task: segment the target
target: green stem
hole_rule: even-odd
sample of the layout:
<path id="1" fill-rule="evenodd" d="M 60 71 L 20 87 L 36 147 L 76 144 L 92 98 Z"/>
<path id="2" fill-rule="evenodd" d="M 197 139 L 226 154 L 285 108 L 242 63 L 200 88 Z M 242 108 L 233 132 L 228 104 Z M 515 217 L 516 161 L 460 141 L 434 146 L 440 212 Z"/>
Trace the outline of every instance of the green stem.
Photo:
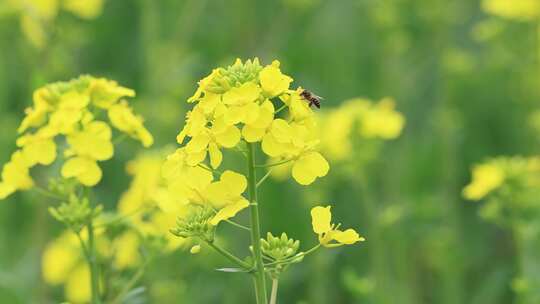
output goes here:
<path id="1" fill-rule="evenodd" d="M 270 175 L 273 169 L 271 169 L 257 182 L 256 186 L 257 188 L 262 185 L 262 184 Z"/>
<path id="2" fill-rule="evenodd" d="M 231 253 L 225 249 L 217 245 L 212 242 L 207 242 L 207 244 L 219 253 L 225 257 L 239 266 L 247 270 L 251 269 L 252 267 L 250 264 L 245 262 Z"/>
<path id="3" fill-rule="evenodd" d="M 270 304 L 276 304 L 277 302 L 277 295 L 279 280 L 277 279 L 273 279 L 272 282 L 272 288 L 271 293 Z"/>
<path id="4" fill-rule="evenodd" d="M 289 162 L 295 159 L 291 158 L 291 159 L 287 159 L 285 160 L 279 161 L 275 163 L 260 165 L 255 165 L 255 164 L 252 166 L 259 168 L 265 168 L 277 166 L 288 163 Z"/>
<path id="5" fill-rule="evenodd" d="M 244 230 L 248 231 L 252 230 L 250 228 L 235 222 L 231 220 L 226 220 L 224 221 L 236 227 Z"/>
<path id="6" fill-rule="evenodd" d="M 265 278 L 265 271 L 262 256 L 260 240 L 260 223 L 258 205 L 256 184 L 255 161 L 255 153 L 253 144 L 249 143 L 247 145 L 248 153 L 247 154 L 248 176 L 248 189 L 250 205 L 251 233 L 251 241 L 252 245 L 255 270 L 254 275 L 254 281 L 257 304 L 267 304 L 267 298 Z"/>
<path id="7" fill-rule="evenodd" d="M 88 236 L 88 249 L 87 247 L 88 255 L 88 261 L 90 270 L 91 282 L 91 294 L 92 304 L 100 304 L 101 302 L 99 292 L 99 285 L 98 270 L 95 251 L 94 236 L 94 232 L 92 220 L 87 224 Z"/>

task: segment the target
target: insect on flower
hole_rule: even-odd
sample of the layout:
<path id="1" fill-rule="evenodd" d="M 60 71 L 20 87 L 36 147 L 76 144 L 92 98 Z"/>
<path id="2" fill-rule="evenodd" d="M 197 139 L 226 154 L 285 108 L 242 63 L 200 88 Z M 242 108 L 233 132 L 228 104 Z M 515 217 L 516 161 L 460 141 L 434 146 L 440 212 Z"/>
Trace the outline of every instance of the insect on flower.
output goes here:
<path id="1" fill-rule="evenodd" d="M 314 94 L 311 92 L 307 90 L 303 90 L 300 94 L 300 96 L 304 98 L 305 100 L 309 102 L 309 106 L 315 105 L 319 110 L 321 106 L 321 101 L 323 98 Z"/>

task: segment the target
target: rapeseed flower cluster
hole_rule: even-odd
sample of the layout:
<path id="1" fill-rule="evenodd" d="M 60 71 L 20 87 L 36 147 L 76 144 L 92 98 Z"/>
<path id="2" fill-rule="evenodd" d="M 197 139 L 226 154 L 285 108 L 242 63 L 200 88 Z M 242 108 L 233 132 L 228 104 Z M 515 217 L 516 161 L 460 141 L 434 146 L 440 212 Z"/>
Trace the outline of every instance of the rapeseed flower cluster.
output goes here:
<path id="1" fill-rule="evenodd" d="M 508 220 L 511 217 L 528 217 L 540 211 L 540 205 L 538 205 L 537 196 L 540 192 L 540 157 L 523 157 L 515 156 L 513 157 L 499 157 L 491 159 L 485 162 L 474 166 L 472 170 L 472 179 L 470 183 L 464 187 L 463 194 L 466 199 L 475 201 L 487 199 L 487 203 L 481 211 L 481 215 L 486 218 L 500 222 Z"/>
<path id="2" fill-rule="evenodd" d="M 18 149 L 12 154 L 11 159 L 2 169 L 2 180 L 0 184 L 0 199 L 4 198 L 16 191 L 31 189 L 34 183 L 30 175 L 30 169 L 37 165 L 51 165 L 58 157 L 59 152 L 57 142 L 63 138 L 67 143 L 67 148 L 63 152 L 64 162 L 61 169 L 61 175 L 65 178 L 74 178 L 84 186 L 94 186 L 102 179 L 102 171 L 97 163 L 112 158 L 114 151 L 111 126 L 139 141 L 146 147 L 151 146 L 154 140 L 143 124 L 143 119 L 135 114 L 123 98 L 136 95 L 133 90 L 119 86 L 116 82 L 101 78 L 95 78 L 91 76 L 82 76 L 71 81 L 54 83 L 36 90 L 33 95 L 33 106 L 26 109 L 26 115 L 18 129 L 19 137 L 16 142 Z M 105 121 L 103 116 L 109 116 Z"/>
<path id="3" fill-rule="evenodd" d="M 89 20 L 97 17 L 101 14 L 105 0 L 31 0 L 27 1 L 21 0 L 7 0 L 7 4 L 14 10 L 20 14 L 20 25 L 23 33 L 33 46 L 39 48 L 43 48 L 46 44 L 48 38 L 47 30 L 54 22 L 61 10 L 67 11 L 80 18 Z"/>
<path id="4" fill-rule="evenodd" d="M 292 175 L 297 182 L 303 185 L 311 184 L 317 178 L 326 175 L 329 169 L 329 163 L 317 150 L 319 139 L 315 131 L 316 124 L 314 112 L 300 95 L 303 89 L 290 90 L 290 84 L 293 79 L 280 71 L 280 62 L 274 61 L 271 65 L 261 66 L 258 59 L 243 61 L 237 60 L 231 67 L 214 69 L 211 74 L 200 81 L 197 91 L 187 101 L 196 105 L 186 114 L 186 123 L 177 137 L 177 143 L 184 145 L 168 156 L 163 166 L 163 176 L 167 182 L 171 206 L 164 206 L 164 210 L 173 210 L 188 204 L 211 207 L 217 213 L 208 223 L 215 225 L 234 216 L 250 204 L 242 195 L 247 187 L 246 177 L 240 173 L 230 170 L 223 171 L 218 180 L 213 177 L 223 162 L 223 149 L 242 149 L 244 143 L 260 143 L 264 153 L 276 161 L 290 162 Z"/>
<path id="5" fill-rule="evenodd" d="M 128 163 L 126 168 L 128 173 L 133 177 L 129 187 L 122 195 L 117 206 L 118 216 L 129 218 L 132 227 L 138 231 L 140 235 L 146 238 L 163 238 L 165 241 L 165 251 L 174 250 L 183 244 L 184 240 L 175 237 L 169 233 L 169 228 L 175 225 L 177 215 L 173 212 L 164 212 L 162 209 L 169 211 L 167 208 L 171 205 L 168 196 L 167 189 L 163 184 L 161 173 L 162 162 L 161 153 L 154 153 L 144 153 Z M 137 251 L 131 249 L 139 247 L 140 238 L 130 235 L 125 236 L 125 250 L 122 250 L 127 254 L 122 264 L 131 265 L 135 265 L 140 261 L 140 257 L 136 254 L 132 254 Z"/>
<path id="6" fill-rule="evenodd" d="M 354 143 L 363 140 L 391 140 L 397 138 L 401 133 L 405 124 L 405 119 L 403 115 L 395 110 L 395 102 L 390 98 L 385 98 L 380 101 L 375 103 L 367 99 L 359 98 L 344 101 L 338 108 L 324 111 L 320 114 L 319 123 L 322 149 L 329 158 L 338 161 L 350 158 L 353 153 L 355 147 Z"/>

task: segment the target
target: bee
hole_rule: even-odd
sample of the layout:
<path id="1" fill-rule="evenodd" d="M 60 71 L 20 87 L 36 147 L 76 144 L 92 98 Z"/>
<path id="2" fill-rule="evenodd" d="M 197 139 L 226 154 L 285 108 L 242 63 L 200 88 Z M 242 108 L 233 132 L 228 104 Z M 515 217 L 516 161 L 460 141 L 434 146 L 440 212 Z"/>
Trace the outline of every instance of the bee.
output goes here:
<path id="1" fill-rule="evenodd" d="M 319 109 L 320 109 L 321 105 L 321 101 L 323 98 L 319 96 L 318 96 L 307 90 L 303 90 L 300 94 L 300 96 L 308 102 L 310 107 L 313 105 Z"/>

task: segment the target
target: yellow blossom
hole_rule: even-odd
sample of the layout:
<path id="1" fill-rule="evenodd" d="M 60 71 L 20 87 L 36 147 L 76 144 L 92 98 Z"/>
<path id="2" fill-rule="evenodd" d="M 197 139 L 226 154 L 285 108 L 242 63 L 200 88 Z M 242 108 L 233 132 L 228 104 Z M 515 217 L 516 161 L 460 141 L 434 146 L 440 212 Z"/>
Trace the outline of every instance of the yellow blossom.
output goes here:
<path id="1" fill-rule="evenodd" d="M 86 0 L 82 1 L 78 0 L 63 0 L 63 8 L 67 11 L 69 11 L 74 14 L 81 18 L 86 19 L 93 19 L 100 15 L 102 11 L 104 0 Z"/>
<path id="2" fill-rule="evenodd" d="M 53 138 L 55 134 L 46 129 L 42 129 L 34 134 L 28 134 L 24 135 L 17 140 L 17 144 L 21 149 L 23 155 L 30 165 L 32 166 L 36 164 L 47 165 L 51 164 L 56 158 L 56 145 Z"/>
<path id="3" fill-rule="evenodd" d="M 279 68 L 279 61 L 275 60 L 271 65 L 265 67 L 260 71 L 259 76 L 261 86 L 266 96 L 270 98 L 277 96 L 288 90 L 289 86 L 293 79 L 291 77 L 282 74 Z"/>
<path id="4" fill-rule="evenodd" d="M 350 245 L 360 241 L 365 241 L 365 239 L 358 234 L 354 229 L 349 229 L 342 231 L 338 229 L 340 225 L 331 224 L 332 217 L 331 212 L 331 206 L 324 207 L 320 206 L 312 208 L 311 212 L 313 231 L 318 234 L 321 245 L 325 247 L 336 247 L 344 245 Z"/>
<path id="5" fill-rule="evenodd" d="M 472 200 L 480 200 L 492 191 L 502 185 L 503 181 L 504 183 L 505 176 L 504 172 L 501 167 L 491 163 L 484 164 L 478 165 L 473 168 L 472 179 L 471 183 L 463 189 L 463 193 L 466 198 Z"/>
<path id="6" fill-rule="evenodd" d="M 65 296 L 67 300 L 73 303 L 88 303 L 91 298 L 91 289 L 90 272 L 88 264 L 80 264 L 71 272 L 65 284 L 64 289 Z"/>
<path id="7" fill-rule="evenodd" d="M 404 119 L 402 115 L 394 110 L 395 106 L 395 102 L 391 99 L 385 98 L 365 112 L 362 114 L 360 133 L 367 138 L 373 138 L 378 137 L 384 139 L 393 139 L 399 136 L 404 125 Z"/>
<path id="8" fill-rule="evenodd" d="M 144 147 L 150 147 L 153 143 L 153 137 L 144 126 L 142 117 L 135 115 L 132 110 L 128 105 L 126 101 L 121 101 L 121 102 L 111 106 L 108 111 L 108 115 L 111 122 L 113 126 L 126 133 L 130 136 L 138 140 L 142 143 Z"/>
<path id="9" fill-rule="evenodd" d="M 120 98 L 125 97 L 134 97 L 135 93 L 133 90 L 120 86 L 114 81 L 109 80 L 104 78 L 100 78 L 96 79 L 92 79 L 89 88 L 90 93 L 89 94 L 94 105 L 100 108 L 107 109 L 117 102 Z"/>
<path id="10" fill-rule="evenodd" d="M 75 235 L 71 232 L 66 231 L 59 237 L 47 245 L 44 250 L 42 257 L 42 274 L 45 281 L 46 282 L 52 285 L 56 285 L 64 283 L 73 267 L 78 263 L 79 263 L 81 258 L 79 244 Z"/>
<path id="11" fill-rule="evenodd" d="M 487 12 L 491 14 L 510 19 L 514 19 L 524 21 L 532 21 L 536 19 L 540 16 L 540 2 L 536 0 L 482 0 L 482 8 Z"/>
<path id="12" fill-rule="evenodd" d="M 115 250 L 114 258 L 113 262 L 116 267 L 120 269 L 128 268 L 137 266 L 140 262 L 141 256 L 140 258 L 139 250 L 140 242 L 139 237 L 136 232 L 131 231 L 127 231 L 122 234 L 116 238 L 113 242 L 113 246 Z"/>
<path id="13" fill-rule="evenodd" d="M 69 134 L 75 130 L 75 124 L 79 122 L 83 118 L 84 110 L 89 103 L 91 99 L 86 95 L 73 90 L 61 95 L 57 108 L 51 115 L 49 123 L 52 128 L 63 134 Z"/>
<path id="14" fill-rule="evenodd" d="M 17 190 L 26 190 L 32 187 L 35 184 L 29 174 L 29 169 L 31 166 L 27 159 L 24 156 L 22 151 L 18 150 L 12 154 L 10 161 L 3 166 L 1 177 L 2 175 L 2 180 L 0 183 L 0 200 L 8 196 Z"/>

